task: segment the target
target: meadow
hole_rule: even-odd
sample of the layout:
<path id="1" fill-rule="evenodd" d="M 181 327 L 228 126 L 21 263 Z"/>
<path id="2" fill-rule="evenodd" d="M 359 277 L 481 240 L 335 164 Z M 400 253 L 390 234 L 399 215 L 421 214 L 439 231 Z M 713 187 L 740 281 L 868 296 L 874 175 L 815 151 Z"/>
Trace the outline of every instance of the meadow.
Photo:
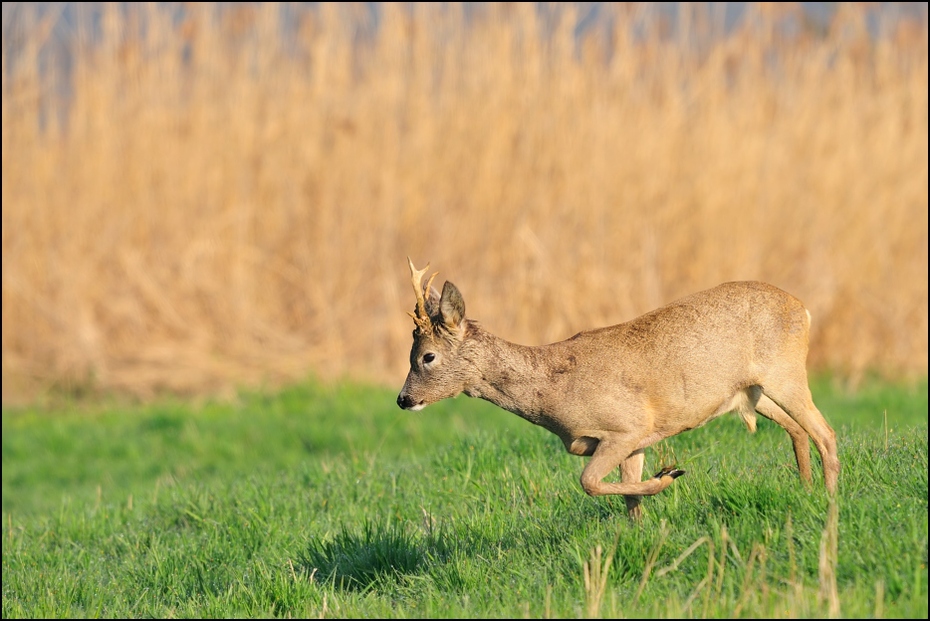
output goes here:
<path id="1" fill-rule="evenodd" d="M 927 617 L 928 31 L 924 4 L 839 3 L 819 22 L 795 3 L 614 3 L 2 3 L 2 403 L 3 617 Z M 642 523 L 628 521 L 622 499 L 586 497 L 578 481 L 585 460 L 568 455 L 557 438 L 483 402 L 462 397 L 410 414 L 393 402 L 407 369 L 413 308 L 406 256 L 459 286 L 470 317 L 507 340 L 533 346 L 632 318 L 688 293 L 736 279 L 765 280 L 799 297 L 813 314 L 810 356 L 815 401 L 838 432 L 842 470 L 837 500 L 827 499 L 815 456 L 815 485 L 800 485 L 786 434 L 764 419 L 753 436 L 732 415 L 647 450 L 648 471 L 675 462 L 688 473 L 645 505 Z"/>
<path id="2" fill-rule="evenodd" d="M 927 617 L 927 383 L 908 387 L 868 381 L 853 395 L 825 379 L 814 384 L 814 398 L 838 433 L 841 471 L 837 521 L 829 525 L 829 505 L 815 457 L 815 486 L 807 491 L 798 480 L 788 436 L 766 419 L 752 436 L 732 414 L 647 450 L 647 471 L 674 462 L 687 471 L 670 489 L 645 501 L 642 523 L 630 522 L 621 498 L 588 498 L 577 483 L 585 459 L 568 455 L 556 437 L 482 401 L 460 397 L 411 414 L 395 407 L 393 390 L 356 384 L 300 383 L 282 391 L 243 392 L 235 401 L 85 404 L 3 410 L 3 617 L 524 617 Z M 830 529 L 836 540 L 836 556 L 830 555 Z"/>

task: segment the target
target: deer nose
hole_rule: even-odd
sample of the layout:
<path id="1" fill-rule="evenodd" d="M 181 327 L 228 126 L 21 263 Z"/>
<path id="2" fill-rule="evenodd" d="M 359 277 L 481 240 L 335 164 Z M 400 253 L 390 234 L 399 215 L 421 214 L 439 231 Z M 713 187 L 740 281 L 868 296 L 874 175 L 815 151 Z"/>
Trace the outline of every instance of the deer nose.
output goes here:
<path id="1" fill-rule="evenodd" d="M 412 399 L 407 395 L 400 393 L 397 398 L 397 403 L 400 408 L 405 409 L 410 408 L 413 404 Z"/>

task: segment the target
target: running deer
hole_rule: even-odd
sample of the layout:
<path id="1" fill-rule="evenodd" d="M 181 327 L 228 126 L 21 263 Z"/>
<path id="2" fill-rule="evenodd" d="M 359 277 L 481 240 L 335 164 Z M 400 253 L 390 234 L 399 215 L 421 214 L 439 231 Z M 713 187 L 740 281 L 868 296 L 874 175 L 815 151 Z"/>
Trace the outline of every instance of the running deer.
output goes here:
<path id="1" fill-rule="evenodd" d="M 641 497 L 658 494 L 685 472 L 670 465 L 643 482 L 644 449 L 661 440 L 702 425 L 727 412 L 737 411 L 750 431 L 755 431 L 757 412 L 785 428 L 792 441 L 801 480 L 808 485 L 812 478 L 808 437 L 812 438 L 821 456 L 826 489 L 834 495 L 840 469 L 835 434 L 811 399 L 806 368 L 811 315 L 799 300 L 774 286 L 760 282 L 730 282 L 693 294 L 627 322 L 580 333 L 564 341 L 540 346 L 521 346 L 496 337 L 465 316 L 464 298 L 454 284 L 445 281 L 441 295 L 431 286 L 435 273 L 422 288 L 422 279 L 429 267 L 418 271 L 408 259 L 416 300 L 413 339 L 409 373 L 396 401 L 401 408 L 414 411 L 460 393 L 488 401 L 558 435 L 571 455 L 590 456 L 579 481 L 588 495 L 623 494 L 630 517 L 639 517 Z M 621 482 L 603 481 L 613 468 L 619 467 Z"/>

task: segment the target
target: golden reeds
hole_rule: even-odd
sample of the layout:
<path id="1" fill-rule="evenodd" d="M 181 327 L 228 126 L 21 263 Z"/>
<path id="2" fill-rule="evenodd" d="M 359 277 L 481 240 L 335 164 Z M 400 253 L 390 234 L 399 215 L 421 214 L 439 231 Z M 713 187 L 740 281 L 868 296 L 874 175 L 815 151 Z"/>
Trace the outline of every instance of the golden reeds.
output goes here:
<path id="1" fill-rule="evenodd" d="M 723 37 L 716 14 L 687 9 L 670 26 L 660 10 L 639 5 L 604 8 L 587 33 L 577 36 L 574 4 L 537 11 L 525 3 L 471 7 L 452 4 L 322 5 L 316 10 L 268 3 L 238 8 L 103 5 L 99 20 L 77 14 L 74 31 L 99 23 L 99 33 L 63 42 L 53 16 L 4 7 L 2 175 L 3 227 L 2 340 L 4 401 L 21 398 L 50 385 L 121 390 L 145 396 L 159 390 L 212 391 L 243 383 L 346 374 L 399 386 L 406 371 L 412 300 L 404 257 L 431 264 L 463 291 L 469 314 L 503 337 L 530 345 L 565 338 L 582 329 L 624 321 L 681 295 L 731 279 L 764 279 L 802 298 L 813 314 L 811 364 L 855 381 L 870 370 L 914 376 L 927 372 L 928 63 L 926 19 L 889 22 L 870 35 L 863 7 L 843 6 L 825 33 L 810 30 L 800 14 L 771 14 L 770 5 L 751 5 L 741 27 Z"/>

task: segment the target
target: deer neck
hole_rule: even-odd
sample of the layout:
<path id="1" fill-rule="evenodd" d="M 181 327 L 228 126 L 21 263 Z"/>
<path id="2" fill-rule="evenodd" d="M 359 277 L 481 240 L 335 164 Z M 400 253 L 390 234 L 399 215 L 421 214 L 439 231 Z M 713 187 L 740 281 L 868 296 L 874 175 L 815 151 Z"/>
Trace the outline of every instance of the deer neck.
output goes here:
<path id="1" fill-rule="evenodd" d="M 471 358 L 473 366 L 472 380 L 463 388 L 466 395 L 483 399 L 537 424 L 544 424 L 543 405 L 543 391 L 539 388 L 545 384 L 547 367 L 541 355 L 540 348 L 515 344 L 495 336 L 473 325 L 470 330 Z"/>

